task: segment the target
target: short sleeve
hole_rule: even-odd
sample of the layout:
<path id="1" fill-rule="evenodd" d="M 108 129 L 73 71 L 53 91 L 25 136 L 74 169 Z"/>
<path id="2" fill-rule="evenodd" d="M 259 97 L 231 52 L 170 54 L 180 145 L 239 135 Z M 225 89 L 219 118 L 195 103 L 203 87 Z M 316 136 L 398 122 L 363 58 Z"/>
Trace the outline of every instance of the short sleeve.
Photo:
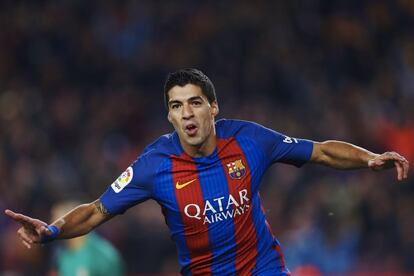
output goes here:
<path id="1" fill-rule="evenodd" d="M 290 137 L 253 122 L 238 120 L 229 120 L 223 119 L 218 121 L 216 125 L 218 128 L 218 133 L 221 137 L 226 138 L 234 136 L 242 136 L 254 142 L 263 152 L 267 162 L 270 164 L 277 162 L 291 164 L 299 167 L 311 159 L 313 147 L 313 142 L 309 140 Z"/>
<path id="2" fill-rule="evenodd" d="M 254 134 L 255 139 L 259 144 L 262 148 L 267 158 L 270 163 L 280 162 L 294 165 L 298 167 L 302 166 L 305 163 L 310 160 L 312 154 L 313 146 L 313 142 L 309 140 L 290 137 L 283 134 L 262 126 L 255 124 L 254 129 L 255 136 Z"/>
<path id="3" fill-rule="evenodd" d="M 144 154 L 128 167 L 108 188 L 100 197 L 100 201 L 108 212 L 113 215 L 123 213 L 131 207 L 139 203 L 143 202 L 152 197 L 152 186 L 156 168 L 154 168 L 154 164 L 150 159 L 148 154 Z"/>

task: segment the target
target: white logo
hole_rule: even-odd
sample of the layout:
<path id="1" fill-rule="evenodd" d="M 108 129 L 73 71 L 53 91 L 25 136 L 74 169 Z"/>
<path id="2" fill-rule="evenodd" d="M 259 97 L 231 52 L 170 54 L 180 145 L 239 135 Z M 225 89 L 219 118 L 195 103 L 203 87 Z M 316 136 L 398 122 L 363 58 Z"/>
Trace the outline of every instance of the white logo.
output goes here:
<path id="1" fill-rule="evenodd" d="M 128 167 L 111 185 L 112 189 L 116 192 L 114 193 L 118 193 L 124 189 L 124 187 L 128 185 L 131 181 L 133 177 L 133 171 L 132 167 Z"/>
<path id="2" fill-rule="evenodd" d="M 228 198 L 223 197 L 215 198 L 212 200 L 206 200 L 204 206 L 203 211 L 198 204 L 189 204 L 184 207 L 184 212 L 187 217 L 194 218 L 198 220 L 203 220 L 203 224 L 209 224 L 225 220 L 239 216 L 247 212 L 250 208 L 249 204 L 249 199 L 247 196 L 247 191 L 248 190 L 244 189 L 239 191 L 238 200 L 230 194 Z"/>
<path id="3" fill-rule="evenodd" d="M 293 142 L 295 143 L 299 143 L 298 142 L 296 138 L 292 138 L 287 136 L 286 135 L 283 141 L 285 143 L 289 143 L 289 144 Z"/>

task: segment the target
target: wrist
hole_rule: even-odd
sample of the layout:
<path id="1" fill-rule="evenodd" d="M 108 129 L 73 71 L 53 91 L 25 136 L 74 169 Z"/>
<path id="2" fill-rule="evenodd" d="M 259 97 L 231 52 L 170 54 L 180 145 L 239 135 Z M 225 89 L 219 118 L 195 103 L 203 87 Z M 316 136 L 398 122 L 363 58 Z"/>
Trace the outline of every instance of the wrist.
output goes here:
<path id="1" fill-rule="evenodd" d="M 53 225 L 47 225 L 46 227 L 48 231 L 51 234 L 44 234 L 42 235 L 40 243 L 42 243 L 42 244 L 50 242 L 56 239 L 60 232 L 59 228 L 57 226 Z"/>
<path id="2" fill-rule="evenodd" d="M 367 159 L 365 160 L 366 162 L 367 167 L 369 168 L 373 165 L 372 164 L 376 158 L 380 156 L 380 154 L 373 153 L 369 153 Z"/>

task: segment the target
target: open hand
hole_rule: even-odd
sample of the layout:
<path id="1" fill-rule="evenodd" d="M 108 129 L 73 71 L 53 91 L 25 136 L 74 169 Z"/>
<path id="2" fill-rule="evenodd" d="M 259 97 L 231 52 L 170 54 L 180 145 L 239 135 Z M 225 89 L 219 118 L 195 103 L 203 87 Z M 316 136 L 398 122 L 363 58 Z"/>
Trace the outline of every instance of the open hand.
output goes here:
<path id="1" fill-rule="evenodd" d="M 397 171 L 397 177 L 399 181 L 400 181 L 407 178 L 408 174 L 409 167 L 409 163 L 408 160 L 399 154 L 395 152 L 386 152 L 368 161 L 368 167 L 376 171 L 387 169 L 391 168 L 396 167 Z"/>
<path id="2" fill-rule="evenodd" d="M 51 234 L 49 230 L 46 228 L 47 224 L 40 220 L 29 217 L 19 213 L 16 213 L 10 210 L 5 210 L 5 214 L 10 217 L 14 220 L 23 226 L 17 231 L 17 234 L 25 246 L 30 249 L 33 243 L 41 243 L 42 236 Z"/>

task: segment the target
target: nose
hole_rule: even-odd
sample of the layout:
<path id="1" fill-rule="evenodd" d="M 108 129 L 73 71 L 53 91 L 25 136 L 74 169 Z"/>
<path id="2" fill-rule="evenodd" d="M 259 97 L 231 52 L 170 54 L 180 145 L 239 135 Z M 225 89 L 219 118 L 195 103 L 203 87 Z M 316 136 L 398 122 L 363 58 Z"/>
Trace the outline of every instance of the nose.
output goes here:
<path id="1" fill-rule="evenodd" d="M 188 119 L 192 117 L 193 117 L 194 114 L 192 108 L 190 104 L 184 104 L 182 110 L 182 115 L 183 119 Z"/>

